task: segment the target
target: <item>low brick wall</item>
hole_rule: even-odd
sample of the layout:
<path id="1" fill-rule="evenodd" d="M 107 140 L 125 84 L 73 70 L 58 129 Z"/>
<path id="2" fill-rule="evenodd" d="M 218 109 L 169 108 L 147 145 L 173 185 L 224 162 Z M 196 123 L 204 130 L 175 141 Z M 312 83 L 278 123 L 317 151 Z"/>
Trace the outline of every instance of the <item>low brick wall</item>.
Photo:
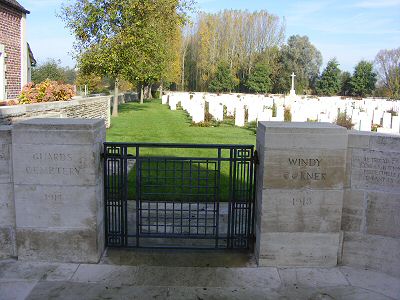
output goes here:
<path id="1" fill-rule="evenodd" d="M 342 264 L 378 270 L 396 276 L 400 276 L 400 136 L 371 133 L 349 132 L 347 159 L 346 181 L 344 193 L 342 224 L 344 235 L 342 257 Z"/>
<path id="2" fill-rule="evenodd" d="M 38 118 L 45 118 L 49 117 L 56 118 L 68 118 L 99 119 L 105 120 L 106 128 L 109 128 L 111 124 L 110 115 L 110 96 L 98 96 L 100 97 L 76 98 L 69 101 L 51 102 L 22 105 L 0 107 L 0 125 L 10 125 L 25 119 Z"/>

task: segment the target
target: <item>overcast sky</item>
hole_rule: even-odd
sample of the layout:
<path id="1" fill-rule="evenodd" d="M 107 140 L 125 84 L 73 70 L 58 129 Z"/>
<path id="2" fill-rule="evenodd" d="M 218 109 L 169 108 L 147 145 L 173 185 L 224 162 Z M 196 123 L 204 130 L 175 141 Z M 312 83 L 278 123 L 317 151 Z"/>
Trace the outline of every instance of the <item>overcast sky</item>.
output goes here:
<path id="1" fill-rule="evenodd" d="M 287 28 L 286 37 L 294 34 L 307 35 L 312 43 L 322 52 L 324 64 L 331 58 L 336 57 L 342 70 L 353 71 L 354 66 L 362 59 L 373 60 L 379 49 L 391 49 L 400 47 L 400 0 L 349 0 L 345 1 L 331 0 L 290 1 L 286 0 L 271 1 L 265 0 L 198 0 L 198 9 L 210 12 L 215 12 L 226 9 L 246 9 L 250 11 L 264 9 L 280 17 L 285 17 Z M 28 41 L 39 64 L 49 58 L 61 59 L 63 65 L 73 67 L 75 63 L 71 56 L 73 38 L 65 28 L 62 20 L 56 17 L 56 13 L 59 12 L 62 1 L 50 0 L 19 0 L 20 4 L 32 13 L 27 18 Z"/>

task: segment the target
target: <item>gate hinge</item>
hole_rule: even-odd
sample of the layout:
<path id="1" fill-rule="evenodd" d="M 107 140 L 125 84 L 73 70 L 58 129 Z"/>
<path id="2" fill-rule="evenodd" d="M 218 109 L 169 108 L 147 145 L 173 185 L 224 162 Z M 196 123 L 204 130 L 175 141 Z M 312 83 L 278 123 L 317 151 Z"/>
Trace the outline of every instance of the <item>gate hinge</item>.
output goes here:
<path id="1" fill-rule="evenodd" d="M 255 165 L 259 165 L 259 161 L 258 154 L 257 150 L 255 150 L 253 155 L 252 160 L 253 161 Z"/>

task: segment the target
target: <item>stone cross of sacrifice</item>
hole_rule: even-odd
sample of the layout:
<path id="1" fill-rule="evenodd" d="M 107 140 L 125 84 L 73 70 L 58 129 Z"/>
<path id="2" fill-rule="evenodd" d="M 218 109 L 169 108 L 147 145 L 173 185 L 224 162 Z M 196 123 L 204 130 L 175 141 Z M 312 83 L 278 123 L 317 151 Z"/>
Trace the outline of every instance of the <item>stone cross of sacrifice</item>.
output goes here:
<path id="1" fill-rule="evenodd" d="M 292 78 L 292 85 L 291 89 L 294 90 L 294 77 L 296 77 L 296 74 L 295 76 L 294 71 L 291 76 Z"/>

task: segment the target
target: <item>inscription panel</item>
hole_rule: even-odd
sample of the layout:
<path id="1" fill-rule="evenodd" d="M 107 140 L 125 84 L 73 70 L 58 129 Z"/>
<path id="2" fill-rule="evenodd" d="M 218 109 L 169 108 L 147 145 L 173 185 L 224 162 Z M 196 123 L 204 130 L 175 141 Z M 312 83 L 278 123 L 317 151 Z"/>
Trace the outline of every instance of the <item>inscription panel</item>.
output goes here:
<path id="1" fill-rule="evenodd" d="M 290 190 L 268 189 L 263 191 L 263 202 L 261 227 L 263 232 L 319 232 L 323 233 L 332 232 L 338 232 L 340 229 L 340 218 L 342 211 L 343 192 L 336 190 L 302 190 L 296 191 Z"/>
<path id="2" fill-rule="evenodd" d="M 339 150 L 331 151 L 327 150 L 293 151 L 284 150 L 280 151 L 274 150 L 267 150 L 265 153 L 266 161 L 264 165 L 264 188 L 285 188 L 290 189 L 305 188 L 328 189 L 333 189 L 342 188 L 345 170 L 345 150 Z"/>
<path id="3" fill-rule="evenodd" d="M 16 184 L 45 184 L 68 185 L 91 185 L 95 184 L 98 178 L 96 173 L 99 169 L 99 157 L 96 157 L 92 147 L 90 146 L 41 145 L 14 145 L 14 154 L 17 158 L 14 163 L 15 181 Z"/>
<path id="4" fill-rule="evenodd" d="M 87 228 L 94 229 L 96 224 L 96 195 L 95 187 L 72 187 L 53 186 L 17 185 L 15 188 L 16 201 L 15 202 L 17 218 L 17 228 L 25 227 L 30 228 Z"/>
<path id="5" fill-rule="evenodd" d="M 396 238 L 400 238 L 400 194 L 396 194 L 377 192 L 367 192 L 368 204 L 366 213 L 367 233 L 369 234 L 386 236 Z"/>
<path id="6" fill-rule="evenodd" d="M 352 158 L 351 187 L 359 189 L 367 189 L 389 191 L 400 191 L 400 158 L 399 153 L 386 152 L 380 151 L 360 149 L 353 149 Z"/>

